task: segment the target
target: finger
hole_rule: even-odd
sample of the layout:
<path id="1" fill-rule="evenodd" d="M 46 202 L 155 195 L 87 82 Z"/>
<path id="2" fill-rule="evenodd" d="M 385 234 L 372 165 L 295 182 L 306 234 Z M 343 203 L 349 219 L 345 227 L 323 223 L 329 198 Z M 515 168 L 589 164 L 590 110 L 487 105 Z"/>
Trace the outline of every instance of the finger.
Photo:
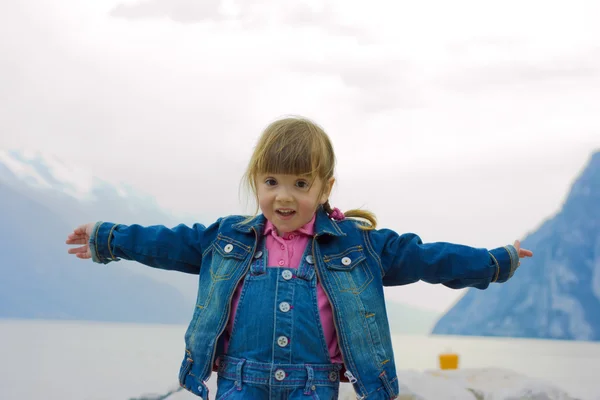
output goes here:
<path id="1" fill-rule="evenodd" d="M 77 257 L 81 259 L 87 259 L 91 258 L 91 253 L 87 252 L 89 253 L 84 253 L 76 254 L 76 258 Z"/>
<path id="2" fill-rule="evenodd" d="M 69 238 L 66 240 L 66 244 L 70 244 L 74 245 L 79 244 L 86 244 L 88 243 L 88 239 L 86 238 Z"/>
<path id="3" fill-rule="evenodd" d="M 520 248 L 520 242 L 519 240 L 515 240 L 515 241 L 513 245 L 517 250 L 518 252 Z"/>
<path id="4" fill-rule="evenodd" d="M 85 225 L 81 225 L 74 229 L 73 233 L 76 234 L 86 234 L 87 232 L 87 230 L 88 224 L 83 224 Z"/>
<path id="5" fill-rule="evenodd" d="M 87 246 L 83 246 L 75 248 L 69 248 L 68 251 L 69 254 L 79 254 L 87 252 L 89 252 L 89 246 L 85 245 Z"/>
<path id="6" fill-rule="evenodd" d="M 87 246 L 82 246 L 80 247 L 74 248 L 70 248 L 67 250 L 68 254 L 76 254 L 85 253 L 87 250 Z"/>
<path id="7" fill-rule="evenodd" d="M 67 236 L 68 239 L 73 239 L 88 238 L 88 236 L 84 234 L 78 234 L 72 233 Z"/>
<path id="8" fill-rule="evenodd" d="M 73 230 L 73 234 L 85 234 L 85 225 L 82 225 L 77 227 Z"/>
<path id="9" fill-rule="evenodd" d="M 520 249 L 519 253 L 519 257 L 521 258 L 526 257 L 531 257 L 533 256 L 533 252 L 529 250 L 525 249 Z"/>

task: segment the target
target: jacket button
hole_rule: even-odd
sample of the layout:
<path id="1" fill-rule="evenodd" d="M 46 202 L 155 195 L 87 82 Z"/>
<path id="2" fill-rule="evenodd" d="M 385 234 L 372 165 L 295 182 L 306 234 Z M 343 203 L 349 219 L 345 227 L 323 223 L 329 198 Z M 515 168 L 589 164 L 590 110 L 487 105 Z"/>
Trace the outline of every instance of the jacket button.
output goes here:
<path id="1" fill-rule="evenodd" d="M 228 244 L 224 247 L 224 251 L 227 253 L 229 253 L 233 250 L 233 246 L 232 244 Z"/>
<path id="2" fill-rule="evenodd" d="M 305 259 L 307 263 L 312 265 L 313 263 L 314 265 L 314 259 L 312 255 L 307 255 Z"/>
<path id="3" fill-rule="evenodd" d="M 281 302 L 279 305 L 280 312 L 281 311 L 285 313 L 288 312 L 291 308 L 290 304 L 286 302 Z"/>
<path id="4" fill-rule="evenodd" d="M 287 346 L 289 342 L 288 338 L 284 336 L 280 336 L 277 340 L 277 344 L 281 347 L 285 347 Z"/>
<path id="5" fill-rule="evenodd" d="M 254 258 L 258 259 L 259 258 L 262 256 L 263 252 L 259 250 L 259 251 L 256 252 L 254 256 Z"/>
<path id="6" fill-rule="evenodd" d="M 351 260 L 349 257 L 343 257 L 341 261 L 343 265 L 347 266 L 351 264 L 352 261 Z"/>
<path id="7" fill-rule="evenodd" d="M 284 270 L 282 273 L 282 275 L 283 279 L 288 280 L 290 280 L 293 276 L 292 272 L 288 270 Z"/>
<path id="8" fill-rule="evenodd" d="M 329 380 L 333 382 L 335 382 L 338 378 L 338 373 L 335 371 L 331 371 L 329 374 Z"/>
<path id="9" fill-rule="evenodd" d="M 274 375 L 276 380 L 280 381 L 284 380 L 286 376 L 285 371 L 281 370 L 283 369 L 279 369 L 275 371 Z"/>

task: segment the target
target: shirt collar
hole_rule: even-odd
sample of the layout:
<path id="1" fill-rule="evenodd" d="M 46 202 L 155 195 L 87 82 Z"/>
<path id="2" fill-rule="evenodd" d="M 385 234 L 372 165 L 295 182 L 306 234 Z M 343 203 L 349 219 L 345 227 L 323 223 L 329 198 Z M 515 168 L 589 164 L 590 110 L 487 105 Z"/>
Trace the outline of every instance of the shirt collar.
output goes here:
<path id="1" fill-rule="evenodd" d="M 314 232 L 314 226 L 316 217 L 316 213 L 309 222 L 304 225 L 293 232 L 283 234 L 283 237 L 286 238 L 291 234 L 302 234 L 308 236 L 313 236 Z M 263 234 L 266 235 L 272 234 L 276 236 L 277 235 L 275 226 L 270 222 L 272 221 L 267 220 L 265 226 Z"/>
<path id="2" fill-rule="evenodd" d="M 345 234 L 338 225 L 344 222 L 333 221 L 324 210 L 322 206 L 317 209 L 314 225 L 314 235 L 329 235 L 337 237 L 342 237 L 347 235 Z M 232 225 L 233 228 L 239 232 L 250 234 L 254 228 L 258 232 L 264 232 L 264 228 L 267 220 L 263 214 L 253 216 L 248 220 L 242 220 Z"/>

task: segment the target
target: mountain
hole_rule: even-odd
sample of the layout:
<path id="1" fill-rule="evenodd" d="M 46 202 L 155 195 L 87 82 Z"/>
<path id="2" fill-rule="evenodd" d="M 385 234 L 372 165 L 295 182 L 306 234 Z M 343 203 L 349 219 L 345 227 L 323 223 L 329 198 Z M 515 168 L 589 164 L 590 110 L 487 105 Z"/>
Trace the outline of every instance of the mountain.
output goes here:
<path id="1" fill-rule="evenodd" d="M 471 289 L 435 324 L 432 334 L 499 336 L 596 341 L 600 340 L 600 260 L 600 150 L 592 155 L 584 170 L 574 182 L 560 211 L 522 241 L 522 246 L 534 251 L 534 257 L 525 261 L 510 281 L 503 284 L 493 284 L 484 291 Z"/>
<path id="2" fill-rule="evenodd" d="M 0 277 L 0 317 L 9 318 L 75 319 L 103 321 L 162 323 L 188 323 L 193 311 L 193 291 L 197 277 L 180 273 L 178 279 L 188 281 L 189 288 L 187 295 L 173 285 L 165 283 L 167 276 L 175 273 L 157 270 L 125 262 L 114 263 L 106 266 L 83 261 L 67 254 L 66 236 L 78 224 L 103 218 L 110 221 L 139 220 L 149 223 L 153 220 L 167 221 L 171 219 L 150 203 L 128 196 L 128 192 L 97 180 L 87 184 L 87 191 L 75 185 L 81 177 L 77 177 L 70 183 L 53 175 L 52 162 L 38 155 L 31 157 L 15 152 L 0 152 Z"/>

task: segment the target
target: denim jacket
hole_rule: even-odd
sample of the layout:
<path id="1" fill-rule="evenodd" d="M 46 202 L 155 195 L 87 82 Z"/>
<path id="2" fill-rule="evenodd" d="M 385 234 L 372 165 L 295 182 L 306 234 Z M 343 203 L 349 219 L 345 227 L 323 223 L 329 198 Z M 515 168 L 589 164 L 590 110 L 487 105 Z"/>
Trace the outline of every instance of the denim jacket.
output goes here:
<path id="1" fill-rule="evenodd" d="M 491 282 L 505 282 L 514 274 L 519 262 L 517 250 L 511 245 L 490 250 L 447 243 L 424 243 L 413 233 L 399 234 L 389 229 L 361 230 L 357 220 L 332 221 L 323 210 L 319 208 L 315 222 L 315 233 L 312 239 L 312 249 L 316 273 L 332 306 L 335 326 L 344 363 L 345 378 L 352 383 L 359 399 L 394 399 L 399 393 L 391 336 L 385 307 L 383 287 L 409 284 L 420 280 L 453 288 L 473 287 L 484 290 Z M 266 220 L 262 214 L 249 221 L 243 216 L 225 216 L 209 226 L 198 224 L 191 226 L 179 225 L 171 229 L 163 226 L 120 225 L 98 222 L 89 240 L 94 262 L 105 263 L 121 259 L 134 260 L 152 267 L 200 275 L 196 306 L 185 336 L 185 353 L 179 375 L 180 386 L 205 399 L 209 396 L 205 383 L 215 368 L 215 358 L 222 354 L 223 334 L 230 315 L 232 297 L 237 286 L 247 272 L 257 247 Z"/>

